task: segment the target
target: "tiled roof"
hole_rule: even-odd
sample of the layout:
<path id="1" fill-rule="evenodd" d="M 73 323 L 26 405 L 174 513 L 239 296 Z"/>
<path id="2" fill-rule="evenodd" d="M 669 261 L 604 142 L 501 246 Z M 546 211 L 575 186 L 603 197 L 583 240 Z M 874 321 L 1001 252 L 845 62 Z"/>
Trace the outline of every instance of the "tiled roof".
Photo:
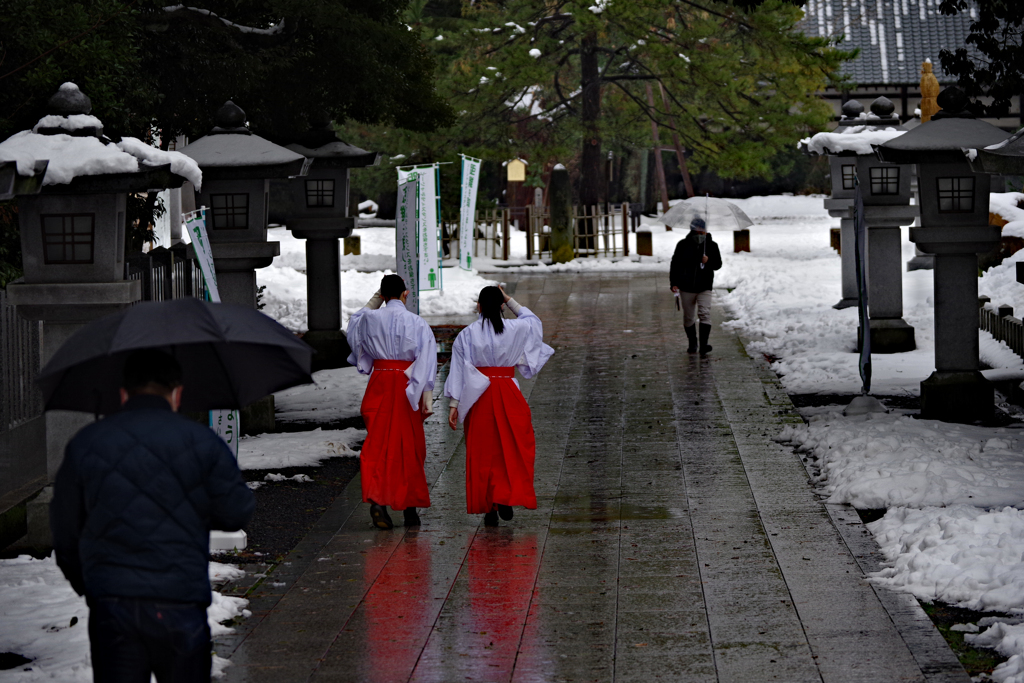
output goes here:
<path id="1" fill-rule="evenodd" d="M 854 60 L 845 63 L 840 71 L 860 85 L 917 85 L 920 81 L 920 67 L 925 58 L 930 58 L 938 81 L 943 84 L 956 82 L 940 68 L 939 49 L 953 49 L 964 45 L 975 9 L 952 16 L 940 14 L 938 0 L 807 0 L 802 28 L 807 35 L 822 37 L 845 36 L 839 46 L 848 49 L 859 46 L 861 54 Z"/>

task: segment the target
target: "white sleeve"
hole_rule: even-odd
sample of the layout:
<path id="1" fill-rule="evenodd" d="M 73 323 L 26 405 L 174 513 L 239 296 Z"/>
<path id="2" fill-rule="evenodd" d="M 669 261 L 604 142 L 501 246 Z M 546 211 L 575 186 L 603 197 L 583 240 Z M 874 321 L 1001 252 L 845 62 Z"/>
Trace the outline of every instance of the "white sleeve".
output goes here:
<path id="1" fill-rule="evenodd" d="M 349 320 L 346 336 L 351 352 L 347 360 L 350 365 L 356 366 L 361 374 L 370 374 L 372 370 L 373 359 L 364 352 L 363 345 L 365 337 L 363 329 L 366 313 L 372 309 L 365 307 L 352 314 Z"/>
<path id="2" fill-rule="evenodd" d="M 534 376 L 546 363 L 553 354 L 555 350 L 543 342 L 543 323 L 529 308 L 520 305 L 517 312 L 518 320 L 527 325 L 527 338 L 523 353 L 517 366 L 524 378 L 528 379 Z"/>
<path id="3" fill-rule="evenodd" d="M 409 379 L 406 391 L 411 406 L 415 409 L 419 407 L 422 394 L 428 391 L 432 391 L 435 383 L 437 370 L 437 348 L 432 330 L 422 319 L 416 316 L 418 322 L 417 329 L 417 349 L 416 358 L 409 370 Z"/>
<path id="4" fill-rule="evenodd" d="M 461 397 L 461 391 L 463 384 L 463 368 L 465 361 L 465 357 L 463 341 L 463 337 L 461 334 L 455 338 L 452 348 L 452 354 L 449 366 L 449 373 L 444 386 L 444 395 L 457 402 Z"/>

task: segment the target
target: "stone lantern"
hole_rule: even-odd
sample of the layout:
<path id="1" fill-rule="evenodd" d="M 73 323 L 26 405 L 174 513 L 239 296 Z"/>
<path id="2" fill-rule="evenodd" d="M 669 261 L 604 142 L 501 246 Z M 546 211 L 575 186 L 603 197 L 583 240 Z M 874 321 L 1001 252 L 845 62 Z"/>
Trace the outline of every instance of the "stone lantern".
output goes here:
<path id="1" fill-rule="evenodd" d="M 1024 175 L 1024 127 L 1006 140 L 989 147 L 974 150 L 974 157 L 970 162 L 973 170 L 992 175 Z M 1018 262 L 1016 266 L 1016 279 L 1018 283 L 1024 284 L 1024 263 Z"/>
<path id="2" fill-rule="evenodd" d="M 879 97 L 871 105 L 871 114 L 865 115 L 860 102 L 850 101 L 843 105 L 844 116 L 835 132 L 815 135 L 805 145 L 809 153 L 828 152 L 831 172 L 832 196 L 824 201 L 830 215 L 841 217 L 842 235 L 843 299 L 834 307 L 843 308 L 857 303 L 853 210 L 856 182 L 860 184 L 868 236 L 866 250 L 872 352 L 893 353 L 909 351 L 916 347 L 913 327 L 903 321 L 901 226 L 912 224 L 917 214 L 917 207 L 910 206 L 913 165 L 887 163 L 879 160 L 874 151 L 875 145 L 897 138 L 906 132 L 893 114 L 895 107 L 886 97 Z M 858 348 L 863 338 L 863 330 L 858 330 Z"/>
<path id="3" fill-rule="evenodd" d="M 317 351 L 314 362 L 317 369 L 340 367 L 344 365 L 350 352 L 342 329 L 342 306 L 339 251 L 339 239 L 350 236 L 355 226 L 355 218 L 349 215 L 349 169 L 377 165 L 381 154 L 364 150 L 339 140 L 328 119 L 286 148 L 312 161 L 307 174 L 284 181 L 288 184 L 285 192 L 276 191 L 273 196 L 280 199 L 280 205 L 272 207 L 272 213 L 279 215 L 294 236 L 305 240 L 308 312 L 308 331 L 303 338 Z"/>
<path id="4" fill-rule="evenodd" d="M 255 269 L 269 266 L 280 252 L 279 243 L 266 241 L 269 209 L 269 184 L 271 179 L 303 175 L 307 162 L 303 156 L 251 133 L 245 125 L 246 117 L 244 111 L 229 100 L 215 115 L 213 128 L 209 134 L 184 147 L 180 152 L 195 160 L 203 173 L 203 187 L 196 194 L 196 205 L 207 207 L 206 220 L 222 302 L 255 307 L 257 291 Z"/>
<path id="5" fill-rule="evenodd" d="M 1006 140 L 1007 133 L 987 123 L 973 119 L 965 110 L 968 100 L 962 91 L 950 86 L 939 95 L 938 104 L 943 109 L 928 122 L 877 148 L 879 158 L 890 163 L 917 165 L 921 226 L 911 228 L 911 240 L 924 252 L 935 256 L 934 282 L 935 330 L 935 370 L 921 385 L 921 417 L 957 422 L 969 422 L 990 417 L 993 409 L 993 387 L 979 372 L 977 314 L 978 284 L 978 254 L 992 250 L 1000 242 L 1000 229 L 989 224 L 989 176 L 972 169 L 963 150 L 984 148 Z"/>
<path id="6" fill-rule="evenodd" d="M 194 164 L 180 155 L 161 151 L 128 137 L 116 145 L 104 136 L 102 122 L 90 115 L 91 101 L 74 84 L 66 82 L 48 102 L 48 114 L 30 131 L 22 131 L 0 144 L 0 161 L 14 159 L 20 175 L 25 169 L 38 181 L 39 169 L 45 169 L 42 186 L 23 175 L 10 192 L 17 197 L 24 277 L 6 289 L 20 317 L 43 322 L 42 364 L 46 363 L 68 338 L 84 324 L 140 300 L 142 283 L 125 279 L 126 194 L 180 187 L 187 178 L 199 184 L 202 178 Z M 62 459 L 65 443 L 92 416 L 52 410 L 46 418 L 47 468 L 51 480 Z"/>

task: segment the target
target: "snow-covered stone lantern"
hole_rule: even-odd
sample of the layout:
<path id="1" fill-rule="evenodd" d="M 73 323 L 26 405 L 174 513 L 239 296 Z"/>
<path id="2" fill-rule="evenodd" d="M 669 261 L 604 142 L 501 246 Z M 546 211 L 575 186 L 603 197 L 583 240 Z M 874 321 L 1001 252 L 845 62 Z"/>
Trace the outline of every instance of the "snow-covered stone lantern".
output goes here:
<path id="1" fill-rule="evenodd" d="M 42 364 L 46 363 L 70 335 L 87 323 L 141 299 L 141 282 L 125 279 L 126 194 L 180 187 L 186 179 L 201 187 L 202 176 L 194 161 L 178 153 L 164 152 L 127 136 L 115 144 L 103 135 L 103 123 L 91 114 L 91 100 L 73 83 L 64 83 L 48 103 L 48 113 L 29 131 L 19 132 L 0 144 L 0 163 L 12 161 L 20 178 L 10 192 L 17 197 L 24 278 L 7 286 L 8 295 L 22 317 L 43 322 Z M 58 411 L 47 414 L 47 469 L 52 479 L 62 458 L 65 443 L 90 417 Z M 27 179 L 37 179 L 43 170 L 41 187 Z"/>
<path id="2" fill-rule="evenodd" d="M 879 158 L 890 163 L 917 165 L 921 226 L 911 228 L 910 239 L 924 252 L 935 256 L 934 283 L 935 327 L 935 370 L 921 385 L 921 417 L 957 422 L 969 422 L 990 417 L 993 407 L 993 386 L 980 374 L 977 311 L 978 287 L 978 254 L 992 250 L 1000 242 L 1000 229 L 989 224 L 989 176 L 972 169 L 963 150 L 985 148 L 1005 140 L 1007 133 L 988 123 L 976 120 L 966 111 L 967 97 L 958 88 L 949 87 L 938 96 L 938 104 L 943 109 L 928 122 L 877 148 Z"/>
<path id="3" fill-rule="evenodd" d="M 995 175 L 1004 175 L 1019 176 L 1024 175 L 1024 127 L 1006 140 L 986 148 L 967 150 L 971 166 L 975 171 Z M 1016 266 L 1016 281 L 1024 285 L 1024 263 L 1018 262 Z"/>
<path id="4" fill-rule="evenodd" d="M 917 206 L 910 206 L 913 165 L 893 164 L 878 160 L 873 147 L 903 135 L 906 131 L 893 114 L 895 107 L 887 98 L 880 97 L 871 104 L 870 113 L 865 113 L 859 102 L 851 101 L 844 104 L 844 116 L 835 132 L 817 134 L 803 143 L 807 153 L 829 154 L 833 195 L 824 202 L 831 215 L 842 217 L 843 298 L 835 308 L 843 308 L 857 301 L 853 208 L 856 186 L 860 184 L 868 236 L 866 248 L 871 340 L 872 352 L 893 353 L 909 351 L 916 347 L 914 329 L 903 320 L 901 226 L 910 225 L 917 215 Z M 858 347 L 864 331 L 858 330 Z"/>
<path id="5" fill-rule="evenodd" d="M 381 156 L 340 141 L 328 120 L 286 147 L 312 161 L 306 175 L 288 180 L 286 207 L 275 207 L 276 212 L 282 214 L 287 228 L 298 238 L 305 240 L 308 309 L 308 330 L 303 339 L 318 351 L 313 361 L 318 368 L 343 366 L 350 351 L 341 328 L 342 320 L 339 239 L 351 236 L 356 218 L 349 216 L 349 169 L 377 165 Z"/>
<path id="6" fill-rule="evenodd" d="M 271 179 L 303 175 L 307 161 L 303 156 L 251 133 L 245 124 L 246 118 L 244 111 L 229 100 L 214 116 L 214 127 L 210 133 L 183 148 L 180 153 L 192 158 L 203 172 L 203 188 L 196 192 L 196 205 L 207 207 L 206 220 L 222 302 L 256 307 L 257 291 L 255 269 L 269 266 L 280 252 L 279 243 L 267 241 L 269 205 L 269 183 Z"/>

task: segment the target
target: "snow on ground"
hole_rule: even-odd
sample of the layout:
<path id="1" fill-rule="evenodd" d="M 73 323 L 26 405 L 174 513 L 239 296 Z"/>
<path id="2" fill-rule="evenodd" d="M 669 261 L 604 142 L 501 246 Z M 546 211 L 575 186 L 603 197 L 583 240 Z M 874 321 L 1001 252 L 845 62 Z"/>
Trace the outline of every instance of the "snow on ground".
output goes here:
<path id="1" fill-rule="evenodd" d="M 1024 505 L 1024 429 L 989 428 L 918 419 L 895 413 L 845 417 L 836 409 L 809 415 L 808 424 L 788 425 L 776 440 L 792 443 L 799 452 L 815 456 L 820 474 L 815 481 L 829 497 L 829 502 L 850 504 L 859 509 L 879 509 L 900 506 L 920 507 L 965 504 L 983 508 Z"/>
<path id="2" fill-rule="evenodd" d="M 275 393 L 276 420 L 283 422 L 312 422 L 327 423 L 359 416 L 362 398 L 370 376 L 360 374 L 356 368 L 351 366 L 345 368 L 322 370 L 313 374 L 314 384 L 303 385 Z"/>
<path id="3" fill-rule="evenodd" d="M 83 597 L 78 596 L 64 577 L 52 556 L 42 560 L 21 556 L 15 559 L 0 560 L 0 652 L 17 653 L 33 661 L 13 670 L 0 671 L 0 683 L 26 683 L 36 681 L 60 681 L 68 683 L 92 683 L 92 671 L 89 654 L 88 625 L 88 608 Z M 222 625 L 221 621 L 250 616 L 245 599 L 226 596 L 214 590 L 212 603 L 207 612 L 213 636 L 234 632 L 232 628 Z M 211 581 L 219 584 L 245 573 L 233 566 L 212 562 L 210 566 Z M 215 656 L 214 671 L 223 671 L 229 661 Z"/>
<path id="4" fill-rule="evenodd" d="M 296 238 L 284 228 L 271 228 L 268 239 L 281 242 L 281 254 L 271 266 L 256 271 L 258 284 L 267 286 L 263 294 L 264 312 L 290 329 L 300 331 L 307 330 L 307 290 L 305 268 L 305 241 Z M 343 256 L 341 260 L 341 279 L 343 326 L 347 325 L 349 316 L 364 305 L 378 289 L 383 276 L 394 272 L 395 264 L 394 228 L 359 228 L 353 233 L 361 237 L 361 256 Z M 457 316 L 470 315 L 474 312 L 476 299 L 481 288 L 498 282 L 479 276 L 476 271 L 469 272 L 456 268 L 445 268 L 442 275 L 444 291 L 423 292 L 420 299 L 421 314 L 425 316 Z"/>
<path id="5" fill-rule="evenodd" d="M 359 452 L 356 445 L 366 438 L 366 430 L 349 428 L 342 430 L 324 430 L 318 429 L 307 432 L 263 434 L 241 438 L 239 442 L 238 464 L 241 470 L 256 470 L 279 469 L 291 467 L 312 467 L 319 466 L 320 461 L 334 457 L 357 457 Z"/>

